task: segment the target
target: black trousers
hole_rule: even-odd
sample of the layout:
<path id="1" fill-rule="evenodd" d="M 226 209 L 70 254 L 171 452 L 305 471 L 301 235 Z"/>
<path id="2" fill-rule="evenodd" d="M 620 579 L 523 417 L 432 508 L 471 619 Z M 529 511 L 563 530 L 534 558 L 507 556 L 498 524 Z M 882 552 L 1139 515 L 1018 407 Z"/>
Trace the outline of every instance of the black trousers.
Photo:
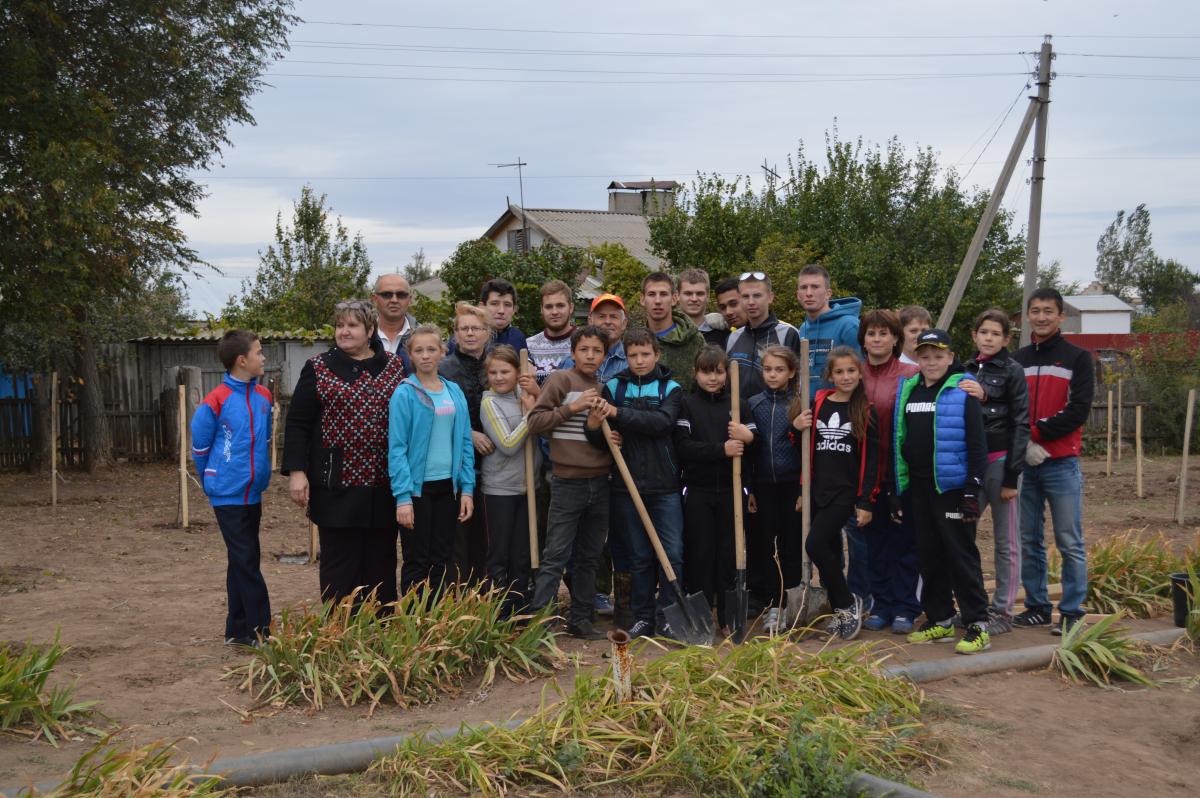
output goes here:
<path id="1" fill-rule="evenodd" d="M 262 504 L 232 505 L 214 506 L 214 513 L 227 549 L 226 587 L 227 591 L 227 614 L 224 637 L 244 641 L 252 641 L 258 636 L 269 637 L 271 613 L 267 587 L 260 566 L 261 552 L 259 538 Z"/>
<path id="2" fill-rule="evenodd" d="M 428 579 L 433 592 L 440 591 L 447 578 L 447 572 L 452 566 L 459 508 L 459 497 L 455 495 L 451 479 L 423 483 L 422 495 L 413 497 L 414 529 L 400 528 L 403 559 L 401 570 L 401 588 L 404 593 Z"/>
<path id="3" fill-rule="evenodd" d="M 819 574 L 822 586 L 828 591 L 832 607 L 836 609 L 845 609 L 854 603 L 843 569 L 843 551 L 842 528 L 854 512 L 854 503 L 849 501 L 843 502 L 835 501 L 826 506 L 813 509 L 806 549 Z"/>
<path id="4" fill-rule="evenodd" d="M 753 492 L 758 510 L 752 515 L 747 543 L 748 579 L 752 592 L 768 606 L 778 606 L 783 588 L 796 586 L 802 580 L 803 554 L 801 540 L 801 514 L 795 510 L 800 491 L 799 479 L 787 482 L 755 484 Z M 777 548 L 779 554 L 780 566 L 773 560 Z M 782 587 L 780 580 L 780 570 L 782 570 Z"/>
<path id="5" fill-rule="evenodd" d="M 526 495 L 495 495 L 483 494 L 482 513 L 488 540 L 487 575 L 493 587 L 509 591 L 506 608 L 509 613 L 524 611 L 531 568 L 527 499 Z"/>
<path id="6" fill-rule="evenodd" d="M 736 572 L 733 509 L 733 494 L 731 489 L 724 490 L 691 486 L 685 494 L 683 507 L 684 527 L 684 567 L 683 580 L 688 593 L 701 592 L 708 598 L 710 606 L 717 606 L 720 618 L 725 618 L 725 591 L 733 588 Z M 743 508 L 743 520 L 747 517 Z"/>
<path id="7" fill-rule="evenodd" d="M 476 506 L 476 510 L 468 521 L 457 524 L 454 534 L 452 563 L 456 571 L 454 578 L 458 581 L 469 584 L 477 584 L 487 576 L 487 566 L 489 549 L 488 534 L 481 507 Z M 480 474 L 476 471 L 476 486 L 481 484 Z"/>
<path id="8" fill-rule="evenodd" d="M 964 624 L 987 622 L 988 597 L 984 588 L 979 551 L 976 544 L 976 523 L 963 523 L 960 516 L 960 507 L 963 491 L 953 490 L 938 494 L 931 476 L 914 475 L 910 481 L 911 503 L 919 566 L 923 582 L 921 601 L 927 621 L 940 622 L 952 618 L 956 599 Z"/>
<path id="9" fill-rule="evenodd" d="M 376 528 L 362 527 L 319 527 L 320 550 L 319 576 L 322 599 L 337 602 L 352 594 L 356 588 L 362 588 L 360 598 L 375 590 L 377 599 L 383 606 L 397 600 L 396 572 L 397 566 L 397 525 L 393 523 L 387 527 Z"/>

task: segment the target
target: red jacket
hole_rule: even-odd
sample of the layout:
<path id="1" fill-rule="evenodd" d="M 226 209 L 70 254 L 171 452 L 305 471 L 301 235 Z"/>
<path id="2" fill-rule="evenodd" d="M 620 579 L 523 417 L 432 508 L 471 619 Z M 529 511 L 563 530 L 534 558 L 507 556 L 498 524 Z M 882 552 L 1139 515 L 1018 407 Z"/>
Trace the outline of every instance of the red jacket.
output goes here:
<path id="1" fill-rule="evenodd" d="M 885 487 L 892 482 L 886 478 L 886 470 L 892 461 L 891 450 L 893 443 L 892 429 L 895 403 L 898 393 L 900 382 L 918 373 L 918 366 L 901 362 L 897 357 L 893 356 L 890 360 L 881 365 L 876 366 L 863 359 L 864 384 L 868 398 L 875 410 L 879 431 L 880 453 L 879 459 L 880 471 L 880 484 Z"/>
<path id="2" fill-rule="evenodd" d="M 1094 396 L 1094 367 L 1091 353 L 1070 343 L 1059 332 L 1044 341 L 1036 341 L 1016 351 L 1014 358 L 1024 369 L 1029 396 L 1029 415 L 1031 426 L 1031 440 L 1046 448 L 1050 459 L 1080 455 L 1082 429 L 1087 420 Z"/>

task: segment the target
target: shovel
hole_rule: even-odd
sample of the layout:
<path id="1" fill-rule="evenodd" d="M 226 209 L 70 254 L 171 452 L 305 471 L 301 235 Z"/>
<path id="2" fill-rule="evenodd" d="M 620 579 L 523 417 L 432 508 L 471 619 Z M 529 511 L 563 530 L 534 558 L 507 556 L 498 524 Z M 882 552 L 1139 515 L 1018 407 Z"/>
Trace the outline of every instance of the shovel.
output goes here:
<path id="1" fill-rule="evenodd" d="M 536 577 L 540 566 L 539 559 L 539 546 L 536 507 L 536 475 L 534 469 L 534 448 L 537 444 L 536 436 L 527 434 L 524 449 L 524 463 L 527 501 L 528 528 L 531 570 L 530 575 L 531 584 L 536 583 Z M 530 365 L 528 358 L 528 350 L 523 348 L 519 356 L 522 373 L 529 373 Z"/>
<path id="2" fill-rule="evenodd" d="M 736 571 L 734 588 L 725 592 L 726 624 L 731 630 L 733 641 L 739 644 L 744 641 L 747 629 L 746 621 L 748 612 L 748 593 L 746 581 L 746 555 L 743 511 L 742 456 L 736 456 L 732 463 L 733 512 L 735 544 L 735 563 Z M 740 424 L 740 383 L 738 362 L 730 360 L 731 417 L 734 424 Z"/>
<path id="3" fill-rule="evenodd" d="M 813 568 L 805 547 L 811 523 L 811 493 L 810 489 L 811 443 L 812 425 L 802 432 L 802 537 L 801 541 L 802 563 L 802 577 L 800 585 L 786 589 L 786 603 L 783 618 L 785 628 L 792 628 L 798 624 L 808 626 L 819 617 L 827 613 L 828 595 L 826 589 L 815 587 L 812 574 Z M 801 338 L 800 362 L 801 366 L 800 395 L 802 413 L 810 409 L 809 341 Z"/>
<path id="4" fill-rule="evenodd" d="M 684 642 L 694 645 L 712 645 L 715 633 L 711 609 L 704 595 L 698 592 L 685 596 L 659 538 L 623 456 L 611 438 L 611 428 L 605 420 L 602 424 L 604 437 L 641 520 L 671 589 L 676 596 L 676 603 L 666 607 L 663 612 L 673 632 Z"/>

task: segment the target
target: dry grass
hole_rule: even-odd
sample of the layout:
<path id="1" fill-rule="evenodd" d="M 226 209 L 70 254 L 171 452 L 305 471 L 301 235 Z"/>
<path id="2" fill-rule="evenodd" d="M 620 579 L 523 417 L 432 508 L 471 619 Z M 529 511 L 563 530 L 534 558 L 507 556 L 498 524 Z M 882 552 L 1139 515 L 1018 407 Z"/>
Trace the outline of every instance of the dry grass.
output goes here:
<path id="1" fill-rule="evenodd" d="M 236 790 L 222 787 L 220 778 L 194 775 L 194 770 L 185 763 L 173 763 L 176 750 L 175 744 L 159 741 L 133 748 L 122 748 L 113 744 L 112 738 L 106 737 L 80 759 L 64 782 L 49 793 L 33 793 L 37 796 L 47 798 L 217 798 L 236 795 Z"/>

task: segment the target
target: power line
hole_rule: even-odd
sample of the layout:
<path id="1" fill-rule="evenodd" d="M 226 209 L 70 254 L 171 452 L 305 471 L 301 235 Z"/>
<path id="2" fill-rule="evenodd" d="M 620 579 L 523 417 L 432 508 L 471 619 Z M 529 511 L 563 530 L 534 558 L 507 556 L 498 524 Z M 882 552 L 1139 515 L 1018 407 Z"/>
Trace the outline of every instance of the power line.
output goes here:
<path id="1" fill-rule="evenodd" d="M 699 85 L 722 84 L 795 84 L 818 83 L 887 82 L 911 80 L 934 80 L 993 77 L 999 76 L 1010 77 L 1015 73 L 960 73 L 936 75 L 828 78 L 780 79 L 727 79 L 673 80 L 582 80 L 560 79 L 474 78 L 460 77 L 364 75 L 270 72 L 265 77 L 287 77 L 401 81 L 522 84 L 614 85 Z"/>
<path id="2" fill-rule="evenodd" d="M 1156 60 L 1180 60 L 1191 61 L 1200 60 L 1200 56 L 1160 55 L 1138 54 L 1111 54 L 1089 53 L 1067 53 L 1061 52 L 1056 54 L 1061 57 L 1073 57 L 1117 59 Z"/>
<path id="3" fill-rule="evenodd" d="M 961 180 L 965 183 L 982 157 L 986 152 L 1007 120 L 1013 109 L 1025 91 L 1029 89 L 1031 84 L 1027 81 L 1004 113 L 1003 117 L 992 133 L 992 135 L 976 157 L 974 161 Z"/>
<path id="4" fill-rule="evenodd" d="M 1027 81 L 1019 91 L 1014 99 L 1007 109 L 1003 111 L 990 121 L 984 129 L 971 143 L 960 158 L 952 165 L 956 167 L 964 161 L 979 142 L 996 125 L 999 119 L 999 125 L 1003 126 L 1003 120 L 1006 119 L 1012 108 L 1020 98 L 1024 92 L 1030 88 L 1030 83 Z M 994 132 L 992 138 L 994 139 L 995 135 Z"/>
<path id="5" fill-rule="evenodd" d="M 1173 82 L 1195 82 L 1200 81 L 1200 75 L 1182 75 L 1120 74 L 1090 73 L 1056 72 L 1055 77 L 1095 79 L 1138 80 Z"/>

